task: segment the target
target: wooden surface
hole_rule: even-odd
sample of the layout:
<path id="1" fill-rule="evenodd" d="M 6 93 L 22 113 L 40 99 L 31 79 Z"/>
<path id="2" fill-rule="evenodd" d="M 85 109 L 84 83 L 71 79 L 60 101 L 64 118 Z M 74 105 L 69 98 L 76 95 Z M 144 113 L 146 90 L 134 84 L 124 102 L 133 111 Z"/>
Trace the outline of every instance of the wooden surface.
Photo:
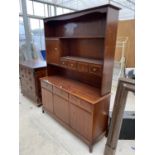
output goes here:
<path id="1" fill-rule="evenodd" d="M 47 83 L 52 85 L 64 91 L 74 95 L 81 98 L 82 99 L 91 103 L 92 104 L 94 104 L 100 101 L 106 97 L 107 96 L 100 96 L 100 91 L 99 89 L 83 83 L 73 80 L 60 76 L 47 76 L 49 77 L 44 77 L 40 79 L 44 81 L 44 82 L 48 82 Z"/>
<path id="2" fill-rule="evenodd" d="M 115 100 L 112 116 L 111 123 L 110 122 L 110 127 L 107 140 L 105 149 L 104 151 L 104 155 L 115 155 L 116 148 L 117 146 L 117 141 L 118 141 L 121 128 L 123 117 L 123 115 L 126 103 L 127 96 L 129 91 L 135 92 L 135 81 L 131 79 L 120 78 L 119 81 L 117 90 Z"/>
<path id="3" fill-rule="evenodd" d="M 42 102 L 44 103 L 44 107 L 47 108 L 49 108 L 47 109 L 51 112 L 53 112 L 53 94 L 51 93 L 47 90 L 43 88 L 42 89 Z"/>
<path id="4" fill-rule="evenodd" d="M 30 68 L 34 69 L 41 68 L 45 68 L 47 66 L 46 61 L 30 60 L 25 61 L 21 62 L 20 61 L 20 65 Z"/>
<path id="5" fill-rule="evenodd" d="M 91 59 L 72 56 L 68 56 L 64 57 L 61 57 L 60 60 L 61 66 L 66 68 L 80 72 L 84 72 L 96 75 L 97 76 L 101 76 L 102 74 L 102 68 L 103 62 L 101 60 Z"/>
<path id="6" fill-rule="evenodd" d="M 96 64 L 103 64 L 103 62 L 101 60 L 91 59 L 79 57 L 71 56 L 67 56 L 65 57 L 61 57 L 61 58 L 69 60 L 79 61 L 80 62 L 84 62 Z"/>
<path id="7" fill-rule="evenodd" d="M 111 5 L 105 5 L 68 14 L 44 19 L 46 49 L 47 51 L 47 75 L 49 76 L 41 79 L 43 91 L 44 93 L 44 88 L 52 94 L 51 105 L 53 101 L 53 111 L 52 115 L 65 124 L 69 129 L 74 131 L 83 140 L 89 144 L 89 150 L 92 151 L 93 144 L 103 136 L 107 130 L 108 114 L 113 68 L 116 37 L 118 13 L 119 8 Z M 50 113 L 45 99 L 43 102 L 43 111 L 45 110 Z"/>
<path id="8" fill-rule="evenodd" d="M 118 23 L 117 38 L 118 41 L 119 37 L 128 37 L 128 39 L 125 49 L 126 66 L 127 67 L 135 67 L 135 20 L 126 20 L 122 21 L 119 21 Z M 121 56 L 121 48 L 116 48 L 115 53 L 115 60 L 118 61 L 120 60 Z"/>
<path id="9" fill-rule="evenodd" d="M 76 36 L 64 37 L 66 36 L 62 37 L 48 37 L 44 39 L 48 41 L 49 40 L 58 39 L 62 40 L 60 39 L 104 39 L 104 36 L 98 36 L 100 35 L 96 36 Z"/>
<path id="10" fill-rule="evenodd" d="M 19 68 L 20 79 L 21 87 L 21 91 L 24 96 L 26 96 L 34 101 L 37 105 L 41 105 L 41 93 L 40 78 L 46 76 L 46 62 L 38 61 L 24 61 L 26 62 L 20 63 Z"/>
<path id="11" fill-rule="evenodd" d="M 114 57 L 115 53 L 116 39 L 117 32 L 118 14 L 119 13 L 118 11 L 111 8 L 108 8 L 107 19 L 106 27 L 107 27 L 106 31 L 104 52 L 103 58 L 104 60 L 103 71 L 102 82 L 101 95 L 103 95 L 111 91 L 112 77 L 113 73 Z"/>
<path id="12" fill-rule="evenodd" d="M 101 13 L 105 13 L 107 12 L 107 8 L 112 8 L 118 10 L 120 10 L 120 8 L 116 6 L 109 4 L 105 4 L 107 5 L 103 5 L 96 7 L 90 8 L 83 10 L 78 11 L 64 15 L 54 16 L 56 17 L 50 17 L 44 18 L 44 21 L 45 23 L 49 21 L 65 20 L 74 18 L 78 17 L 82 15 L 88 14 L 97 10 L 98 11 L 103 12 Z"/>
<path id="13" fill-rule="evenodd" d="M 61 124 L 67 126 L 68 129 L 72 131 L 74 130 L 74 133 L 81 138 L 85 142 L 90 145 L 89 146 L 90 152 L 92 151 L 92 147 L 95 142 L 105 133 L 107 129 L 108 119 L 108 112 L 109 106 L 110 94 L 107 95 L 103 97 L 99 97 L 98 99 L 99 100 L 94 103 L 91 102 L 93 101 L 91 97 L 92 96 L 94 100 L 98 95 L 96 91 L 92 86 L 92 90 L 89 85 L 83 84 L 76 81 L 70 80 L 62 77 L 54 76 L 50 76 L 52 77 L 47 77 L 41 78 L 43 108 L 43 112 L 46 111 L 62 122 L 64 122 Z M 90 94 L 88 94 L 93 92 L 96 93 L 97 96 L 93 95 L 90 96 Z"/>

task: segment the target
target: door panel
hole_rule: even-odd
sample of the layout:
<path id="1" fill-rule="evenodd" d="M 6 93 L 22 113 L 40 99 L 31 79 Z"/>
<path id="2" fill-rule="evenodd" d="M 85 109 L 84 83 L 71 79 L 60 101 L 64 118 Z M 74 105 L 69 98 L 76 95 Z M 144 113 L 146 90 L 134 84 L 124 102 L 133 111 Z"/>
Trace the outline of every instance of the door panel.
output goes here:
<path id="1" fill-rule="evenodd" d="M 91 136 L 92 122 L 92 117 L 91 113 L 88 112 L 82 109 L 71 103 L 70 104 L 70 119 L 71 127 L 77 131 L 78 131 L 78 133 L 82 135 L 89 140 L 90 138 L 91 140 Z"/>
<path id="2" fill-rule="evenodd" d="M 69 105 L 68 101 L 59 96 L 55 94 L 54 95 L 54 112 L 56 115 L 58 117 L 66 123 L 68 124 L 69 122 Z"/>
<path id="3" fill-rule="evenodd" d="M 43 105 L 49 112 L 53 112 L 53 94 L 47 90 L 43 88 L 42 89 L 42 101 Z"/>

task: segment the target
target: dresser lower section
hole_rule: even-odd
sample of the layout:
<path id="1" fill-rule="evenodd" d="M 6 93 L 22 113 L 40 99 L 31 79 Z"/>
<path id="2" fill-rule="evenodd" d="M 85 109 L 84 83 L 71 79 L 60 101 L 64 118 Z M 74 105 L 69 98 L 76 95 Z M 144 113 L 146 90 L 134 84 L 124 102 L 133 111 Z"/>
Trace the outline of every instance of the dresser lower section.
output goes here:
<path id="1" fill-rule="evenodd" d="M 110 94 L 106 95 L 107 96 L 102 97 L 102 99 L 95 103 L 92 103 L 87 101 L 82 98 L 76 96 L 71 93 L 64 90 L 59 87 L 56 86 L 51 83 L 46 83 L 43 79 L 41 82 L 42 94 L 43 112 L 45 111 L 58 121 L 64 126 L 81 139 L 87 144 L 89 145 L 89 149 L 91 153 L 92 151 L 92 147 L 94 143 L 104 136 L 107 130 L 108 122 L 108 114 L 109 108 Z"/>

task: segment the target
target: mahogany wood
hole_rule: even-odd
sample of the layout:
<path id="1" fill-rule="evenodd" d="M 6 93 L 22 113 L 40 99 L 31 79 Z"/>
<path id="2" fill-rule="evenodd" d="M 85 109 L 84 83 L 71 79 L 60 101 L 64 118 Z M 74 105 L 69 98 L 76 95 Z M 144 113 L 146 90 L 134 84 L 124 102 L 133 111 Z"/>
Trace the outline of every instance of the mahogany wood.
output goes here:
<path id="1" fill-rule="evenodd" d="M 43 111 L 46 110 L 49 114 L 53 116 L 69 129 L 72 131 L 88 144 L 91 153 L 93 144 L 103 136 L 107 130 L 108 122 L 108 114 L 110 98 L 110 91 L 112 79 L 112 72 L 116 38 L 118 12 L 119 8 L 111 5 L 106 5 L 97 7 L 64 15 L 57 16 L 44 19 L 46 49 L 47 51 L 47 75 L 49 76 L 41 79 L 43 101 Z M 53 104 L 53 113 L 50 109 Z"/>
<path id="2" fill-rule="evenodd" d="M 53 104 L 54 103 L 53 99 L 54 101 L 53 97 L 54 99 L 53 93 L 52 93 L 49 91 L 43 88 L 42 89 L 42 101 L 44 104 L 44 106 L 46 109 L 47 107 L 50 112 L 53 112 Z"/>
<path id="3" fill-rule="evenodd" d="M 59 119 L 68 125 L 69 128 L 74 129 L 76 134 L 83 136 L 83 140 L 88 142 L 90 151 L 92 150 L 92 146 L 101 135 L 103 135 L 107 129 L 108 117 L 108 112 L 109 106 L 110 94 L 104 96 L 100 96 L 100 89 L 91 86 L 77 81 L 73 80 L 60 76 L 56 76 L 52 75 L 54 76 L 49 76 L 41 78 L 42 93 L 43 103 L 43 111 L 46 110 L 54 115 Z M 53 107 L 53 111 L 52 113 L 51 107 Z M 48 93 L 45 92 L 48 91 Z"/>
<path id="4" fill-rule="evenodd" d="M 119 12 L 116 10 L 109 7 L 108 10 L 107 16 L 106 31 L 105 40 L 104 44 L 105 44 L 103 57 L 104 61 L 103 70 L 102 82 L 101 95 L 103 95 L 111 91 L 112 78 L 113 70 L 114 60 L 115 50 L 116 42 L 117 30 L 118 16 Z"/>
<path id="5" fill-rule="evenodd" d="M 54 105 L 54 112 L 57 117 L 59 117 L 59 119 L 60 119 L 66 123 L 69 124 L 69 104 L 67 100 L 55 94 L 54 95 L 54 101 L 53 99 Z"/>

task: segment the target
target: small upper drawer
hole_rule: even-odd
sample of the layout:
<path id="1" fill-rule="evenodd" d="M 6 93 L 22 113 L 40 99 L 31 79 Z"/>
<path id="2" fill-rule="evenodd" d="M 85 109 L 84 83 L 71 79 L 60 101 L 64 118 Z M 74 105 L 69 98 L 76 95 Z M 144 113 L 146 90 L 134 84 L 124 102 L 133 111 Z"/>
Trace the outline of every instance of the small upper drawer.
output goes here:
<path id="1" fill-rule="evenodd" d="M 50 91 L 52 92 L 53 90 L 53 86 L 50 84 L 46 82 L 42 81 L 41 82 L 41 87 L 45 88 Z"/>
<path id="2" fill-rule="evenodd" d="M 69 59 L 68 64 L 68 68 L 75 70 L 77 68 L 77 64 L 76 61 L 70 61 Z"/>
<path id="3" fill-rule="evenodd" d="M 84 109 L 89 112 L 92 112 L 93 108 L 92 104 L 89 103 L 75 96 L 70 94 L 69 99 L 70 102 Z"/>
<path id="4" fill-rule="evenodd" d="M 89 64 L 89 72 L 97 75 L 101 75 L 102 73 L 102 66 L 100 65 L 93 64 Z"/>
<path id="5" fill-rule="evenodd" d="M 81 72 L 88 72 L 89 71 L 89 67 L 87 63 L 84 63 L 78 62 L 77 67 L 78 71 Z"/>
<path id="6" fill-rule="evenodd" d="M 62 59 L 61 58 L 60 63 L 61 65 L 65 67 L 67 67 L 67 61 Z"/>
<path id="7" fill-rule="evenodd" d="M 19 72 L 24 72 L 24 68 L 21 66 L 19 66 Z"/>
<path id="8" fill-rule="evenodd" d="M 58 88 L 54 86 L 53 87 L 53 93 L 54 93 L 68 100 L 68 93 L 63 90 Z"/>
<path id="9" fill-rule="evenodd" d="M 31 84 L 30 84 L 28 88 L 30 90 L 28 91 L 35 92 L 35 86 Z"/>

